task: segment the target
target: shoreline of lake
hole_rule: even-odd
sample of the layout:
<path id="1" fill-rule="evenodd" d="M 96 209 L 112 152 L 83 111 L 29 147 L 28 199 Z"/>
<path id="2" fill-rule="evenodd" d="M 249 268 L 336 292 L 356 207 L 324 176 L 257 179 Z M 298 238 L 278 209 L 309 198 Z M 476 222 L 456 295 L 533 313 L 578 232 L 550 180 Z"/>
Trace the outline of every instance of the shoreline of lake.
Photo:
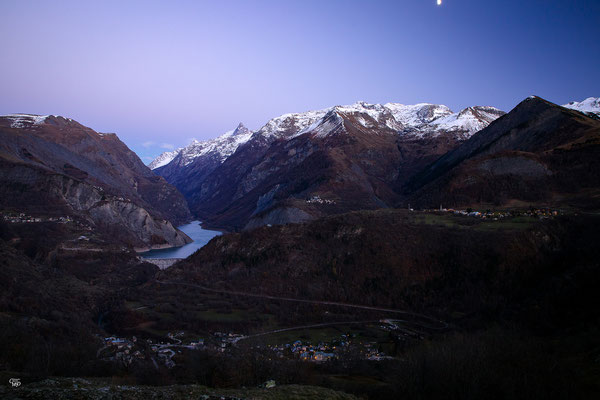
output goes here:
<path id="1" fill-rule="evenodd" d="M 184 259 L 208 243 L 211 239 L 224 233 L 222 231 L 203 229 L 200 221 L 191 221 L 193 222 L 176 227 L 190 237 L 193 241 L 185 245 L 177 247 L 171 247 L 160 249 L 154 249 L 142 252 L 138 252 L 138 255 L 144 259 Z"/>

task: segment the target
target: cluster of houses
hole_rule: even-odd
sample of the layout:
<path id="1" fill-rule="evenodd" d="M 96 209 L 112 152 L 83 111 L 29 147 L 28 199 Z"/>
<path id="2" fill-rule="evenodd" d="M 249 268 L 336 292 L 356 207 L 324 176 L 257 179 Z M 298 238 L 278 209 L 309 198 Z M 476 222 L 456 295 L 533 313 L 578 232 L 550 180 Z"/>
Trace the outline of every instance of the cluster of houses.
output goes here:
<path id="1" fill-rule="evenodd" d="M 68 216 L 64 217 L 50 217 L 46 218 L 36 217 L 31 216 L 24 213 L 10 213 L 6 214 L 2 214 L 3 220 L 12 223 L 33 223 L 48 222 L 67 223 L 74 222 L 72 218 Z"/>
<path id="2" fill-rule="evenodd" d="M 175 343 L 154 342 L 151 338 L 141 342 L 134 336 L 130 339 L 114 337 L 107 337 L 103 339 L 104 345 L 98 352 L 98 358 L 122 363 L 125 366 L 130 366 L 136 359 L 143 360 L 149 357 L 156 363 L 157 361 L 163 364 L 168 368 L 172 368 L 176 365 L 173 357 L 184 349 L 198 350 L 203 349 L 221 352 L 225 352 L 230 347 L 246 336 L 240 334 L 217 332 L 213 334 L 216 341 L 206 344 L 204 339 L 192 340 L 185 344 L 179 338 L 184 337 L 184 332 L 167 333 L 168 338 Z M 339 358 L 341 354 L 350 352 L 360 354 L 362 358 L 374 361 L 379 361 L 390 358 L 377 350 L 377 344 L 373 342 L 365 342 L 354 340 L 355 335 L 342 334 L 339 339 L 335 339 L 328 343 L 321 342 L 315 345 L 299 340 L 281 345 L 267 345 L 266 350 L 274 353 L 277 358 L 292 358 L 315 363 L 325 362 Z M 255 349 L 261 349 L 260 345 Z"/>
<path id="3" fill-rule="evenodd" d="M 18 213 L 20 214 L 4 214 L 3 216 L 3 220 L 12 223 L 29 223 L 42 222 L 42 218 L 29 216 L 23 213 Z"/>
<path id="4" fill-rule="evenodd" d="M 145 340 L 150 346 L 151 351 L 156 354 L 159 359 L 164 363 L 167 368 L 172 368 L 176 365 L 172 357 L 177 353 L 181 353 L 181 349 L 199 349 L 204 347 L 204 339 L 200 339 L 190 342 L 190 344 L 183 344 L 181 339 L 179 338 L 184 336 L 184 331 L 174 333 L 168 332 L 166 337 L 177 343 L 163 343 L 165 342 L 155 343 L 150 339 Z"/>
<path id="5" fill-rule="evenodd" d="M 159 360 L 163 361 L 163 362 L 168 369 L 172 368 L 176 365 L 172 358 L 175 354 L 175 351 L 169 348 L 161 348 L 158 351 L 157 357 L 158 355 Z"/>
<path id="6" fill-rule="evenodd" d="M 374 361 L 379 361 L 390 358 L 378 350 L 375 342 L 364 342 L 351 339 L 356 335 L 342 334 L 339 339 L 332 340 L 329 344 L 321 342 L 316 345 L 298 340 L 292 343 L 281 345 L 267 345 L 267 349 L 275 353 L 278 358 L 290 357 L 309 362 L 324 362 L 340 358 L 341 353 L 350 353 L 360 354 L 362 358 Z"/>
<path id="7" fill-rule="evenodd" d="M 485 219 L 490 219 L 496 221 L 500 219 L 514 217 L 522 217 L 522 216 L 538 218 L 542 219 L 555 217 L 563 214 L 562 210 L 554 210 L 547 208 L 541 208 L 537 209 L 531 208 L 527 210 L 492 211 L 491 210 L 479 211 L 470 209 L 464 210 L 458 210 L 450 208 L 442 208 L 441 205 L 439 209 L 427 209 L 422 211 L 429 212 L 443 212 Z"/>
<path id="8" fill-rule="evenodd" d="M 98 351 L 98 356 L 103 359 L 119 362 L 126 366 L 131 365 L 135 359 L 143 360 L 145 357 L 143 353 L 138 349 L 136 347 L 137 338 L 135 336 L 130 340 L 122 338 L 112 337 L 104 338 L 104 347 Z"/>
<path id="9" fill-rule="evenodd" d="M 335 358 L 336 357 L 334 353 L 324 352 L 320 351 L 316 351 L 314 352 L 304 352 L 300 354 L 300 359 L 305 361 L 309 361 L 320 362 L 328 361 Z"/>
<path id="10" fill-rule="evenodd" d="M 242 334 L 232 333 L 233 332 L 226 333 L 220 332 L 216 332 L 213 334 L 217 339 L 217 347 L 219 351 L 224 352 L 227 347 L 236 343 L 240 340 L 246 337 Z"/>
<path id="11" fill-rule="evenodd" d="M 322 199 L 320 196 L 316 195 L 311 198 L 306 200 L 306 203 L 313 204 L 336 204 L 334 200 L 326 199 Z"/>
<path id="12" fill-rule="evenodd" d="M 172 358 L 178 353 L 181 353 L 183 349 L 197 350 L 202 349 L 209 349 L 215 351 L 224 352 L 228 346 L 237 342 L 244 335 L 229 333 L 215 332 L 214 336 L 218 339 L 216 342 L 210 345 L 206 344 L 205 339 L 199 338 L 196 340 L 191 340 L 188 344 L 184 344 L 180 338 L 184 336 L 184 331 L 173 333 L 168 333 L 167 337 L 176 343 L 169 343 L 159 342 L 155 343 L 152 339 L 147 339 L 146 341 L 150 348 L 151 352 L 157 356 L 160 361 L 162 361 L 167 368 L 171 368 L 176 365 Z"/>
<path id="13" fill-rule="evenodd" d="M 319 343 L 318 345 L 314 346 L 309 343 L 303 343 L 299 340 L 298 340 L 289 345 L 289 348 L 293 355 L 297 355 L 301 360 L 305 361 L 322 362 L 334 359 L 336 356 L 333 350 L 335 350 L 337 346 L 331 346 L 327 344 L 323 343 Z"/>
<path id="14" fill-rule="evenodd" d="M 375 361 L 380 361 L 393 358 L 385 355 L 384 353 L 379 351 L 376 346 L 376 342 L 369 342 L 364 344 L 365 349 L 361 351 L 362 356 L 368 360 Z"/>

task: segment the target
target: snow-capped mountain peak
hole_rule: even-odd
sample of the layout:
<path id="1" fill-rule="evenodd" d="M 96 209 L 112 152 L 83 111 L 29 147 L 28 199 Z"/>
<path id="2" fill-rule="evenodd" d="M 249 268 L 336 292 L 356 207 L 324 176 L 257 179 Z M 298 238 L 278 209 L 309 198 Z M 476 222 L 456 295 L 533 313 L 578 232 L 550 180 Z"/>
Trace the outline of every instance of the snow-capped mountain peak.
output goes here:
<path id="1" fill-rule="evenodd" d="M 251 132 L 249 129 L 244 126 L 244 124 L 240 122 L 236 128 L 232 133 L 232 136 L 245 135 Z"/>
<path id="2" fill-rule="evenodd" d="M 186 147 L 162 154 L 149 164 L 150 169 L 155 169 L 166 165 L 172 162 L 176 162 L 178 166 L 186 166 L 190 164 L 197 158 L 203 156 L 209 156 L 217 158 L 219 162 L 224 162 L 229 156 L 235 152 L 240 145 L 247 142 L 252 136 L 254 132 L 250 131 L 241 123 L 233 130 L 229 131 L 214 139 L 203 141 L 194 140 Z"/>
<path id="3" fill-rule="evenodd" d="M 290 113 L 279 116 L 270 120 L 261 128 L 256 133 L 256 134 L 266 138 L 277 137 L 284 137 L 296 134 L 305 130 L 315 123 L 321 120 L 330 109 L 325 109 L 323 110 L 309 111 L 301 113 Z"/>
<path id="4" fill-rule="evenodd" d="M 493 107 L 479 106 L 474 107 L 469 107 L 459 112 L 437 119 L 430 124 L 435 131 L 464 131 L 463 135 L 465 139 L 469 137 L 476 132 L 486 127 L 496 119 L 505 113 Z"/>
<path id="5" fill-rule="evenodd" d="M 423 103 L 412 105 L 407 105 L 396 103 L 388 103 L 383 106 L 389 110 L 390 110 L 396 120 L 405 127 L 414 127 L 423 124 L 429 123 L 439 118 L 452 114 L 452 110 L 446 106 L 427 103 Z"/>
<path id="6" fill-rule="evenodd" d="M 567 104 L 563 105 L 563 107 L 575 110 L 586 113 L 593 113 L 600 116 L 600 98 L 590 97 L 580 102 L 572 101 Z"/>
<path id="7" fill-rule="evenodd" d="M 372 104 L 362 101 L 349 105 L 338 105 L 326 109 L 297 113 L 284 114 L 267 122 L 257 133 L 265 138 L 276 137 L 280 138 L 284 137 L 291 138 L 313 130 L 320 125 L 330 112 L 335 112 L 341 115 L 350 116 L 366 128 L 373 128 L 377 126 L 385 126 L 390 129 L 399 131 L 405 128 L 415 127 L 432 121 L 438 118 L 452 114 L 452 112 L 447 106 L 424 103 L 413 105 L 406 105 L 397 103 L 377 104 Z M 322 137 L 322 131 L 318 137 Z"/>
<path id="8" fill-rule="evenodd" d="M 426 103 L 407 105 L 397 103 L 377 104 L 372 104 L 360 101 L 350 105 L 343 106 L 339 105 L 326 109 L 293 114 L 286 114 L 271 120 L 256 133 L 265 137 L 293 138 L 312 131 L 319 138 L 327 136 L 328 132 L 334 133 L 339 131 L 337 127 L 343 118 L 349 118 L 368 129 L 389 129 L 399 132 L 403 135 L 408 135 L 418 137 L 435 136 L 450 132 L 465 139 L 486 126 L 505 113 L 495 108 L 479 106 L 467 108 L 458 113 L 453 113 L 451 109 L 446 106 Z M 337 114 L 340 118 L 333 117 L 331 113 Z"/>
<path id="9" fill-rule="evenodd" d="M 329 135 L 344 132 L 343 123 L 346 118 L 361 125 L 370 132 L 390 131 L 414 137 L 437 136 L 450 132 L 462 139 L 466 139 L 505 113 L 493 107 L 471 107 L 454 114 L 448 106 L 425 103 L 406 105 L 397 103 L 375 104 L 360 101 L 350 105 L 337 105 L 326 109 L 295 113 L 284 114 L 270 120 L 256 132 L 249 131 L 241 122 L 234 130 L 227 132 L 215 139 L 206 141 L 194 141 L 186 147 L 180 150 L 173 157 L 173 152 L 164 153 L 150 164 L 153 169 L 163 166 L 168 159 L 180 167 L 189 165 L 200 156 L 216 157 L 221 164 L 241 146 L 255 136 L 266 140 L 283 139 L 287 140 L 308 133 L 317 138 L 323 138 Z"/>
<path id="10" fill-rule="evenodd" d="M 180 153 L 183 148 L 179 148 L 177 149 L 172 151 L 168 151 L 161 154 L 157 157 L 149 164 L 148 165 L 149 168 L 153 170 L 168 164 L 169 163 Z"/>

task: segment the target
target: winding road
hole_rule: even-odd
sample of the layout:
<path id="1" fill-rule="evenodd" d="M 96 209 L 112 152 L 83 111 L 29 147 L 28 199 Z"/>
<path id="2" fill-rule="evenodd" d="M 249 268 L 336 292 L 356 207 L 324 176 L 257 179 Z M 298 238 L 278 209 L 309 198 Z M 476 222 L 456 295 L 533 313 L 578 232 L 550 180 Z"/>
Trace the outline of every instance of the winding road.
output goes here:
<path id="1" fill-rule="evenodd" d="M 215 293 L 251 297 L 282 301 L 335 306 L 368 310 L 406 315 L 423 319 L 434 323 L 439 326 L 431 326 L 416 322 L 409 322 L 424 328 L 434 330 L 446 330 L 449 326 L 447 323 L 429 316 L 404 310 L 400 310 L 361 305 L 327 301 L 311 300 L 282 297 L 267 295 L 220 289 L 213 289 L 200 285 L 183 282 L 154 280 L 157 283 L 167 285 L 179 285 L 197 288 L 206 291 Z M 300 328 L 285 328 L 288 330 L 298 329 Z M 409 321 L 395 320 L 396 321 L 408 322 Z M 344 322 L 346 325 L 348 322 Z"/>

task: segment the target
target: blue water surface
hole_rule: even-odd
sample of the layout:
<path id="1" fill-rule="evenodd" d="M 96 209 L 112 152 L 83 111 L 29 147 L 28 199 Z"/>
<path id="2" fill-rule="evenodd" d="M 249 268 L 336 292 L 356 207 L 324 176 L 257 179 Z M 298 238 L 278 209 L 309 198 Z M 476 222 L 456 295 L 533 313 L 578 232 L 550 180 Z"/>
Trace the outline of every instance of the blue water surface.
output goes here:
<path id="1" fill-rule="evenodd" d="M 193 241 L 193 242 L 180 247 L 164 249 L 152 250 L 138 254 L 145 258 L 157 259 L 172 258 L 185 258 L 187 257 L 208 243 L 212 238 L 221 234 L 222 232 L 203 229 L 200 224 L 200 221 L 192 221 L 191 223 L 177 227 L 182 231 L 188 235 Z"/>

